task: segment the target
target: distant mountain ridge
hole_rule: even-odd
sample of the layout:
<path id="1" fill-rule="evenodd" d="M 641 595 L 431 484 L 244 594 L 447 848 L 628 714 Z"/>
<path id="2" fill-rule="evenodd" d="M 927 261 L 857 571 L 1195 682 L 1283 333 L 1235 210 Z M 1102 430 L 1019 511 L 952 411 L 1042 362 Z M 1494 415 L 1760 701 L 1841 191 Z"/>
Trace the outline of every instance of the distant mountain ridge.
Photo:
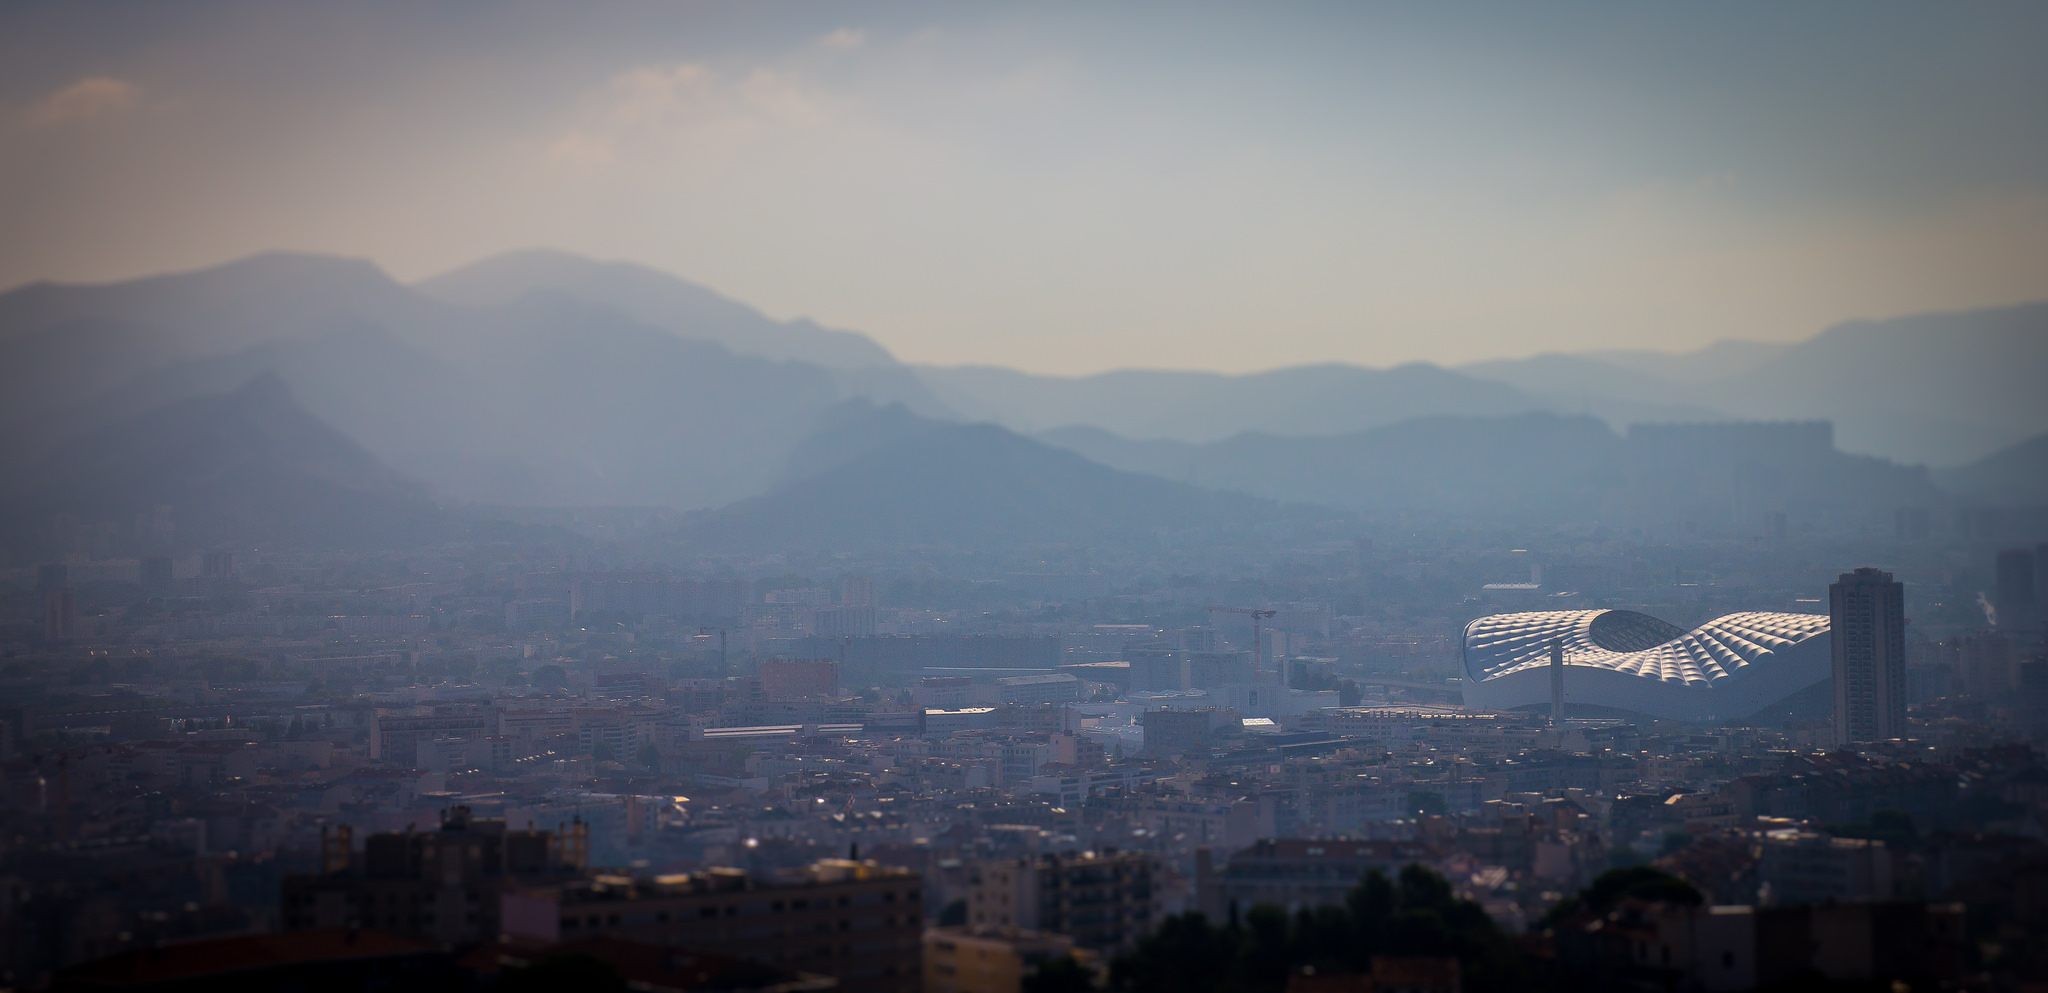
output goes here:
<path id="1" fill-rule="evenodd" d="M 1843 325 L 1791 346 L 1732 342 L 1683 357 L 1636 351 L 1550 356 L 1448 370 L 1419 363 L 1380 370 L 1322 364 L 1247 375 L 1138 370 L 1079 377 L 1038 376 L 1004 369 L 905 367 L 864 336 L 771 319 L 710 291 L 647 269 L 550 253 L 513 253 L 408 287 L 361 260 L 275 252 L 203 270 L 103 285 L 32 284 L 0 295 L 0 459 L 13 505 L 53 513 L 33 488 L 83 499 L 81 445 L 165 468 L 134 441 L 169 423 L 230 441 L 234 432 L 188 420 L 219 398 L 271 380 L 290 402 L 266 401 L 310 448 L 377 481 L 404 478 L 419 499 L 504 506 L 726 508 L 739 533 L 771 534 L 759 508 L 777 505 L 817 522 L 850 520 L 815 502 L 821 479 L 882 493 L 878 465 L 939 481 L 956 498 L 996 509 L 1005 499 L 948 473 L 999 479 L 1042 506 L 1010 506 L 1007 518 L 1036 537 L 1204 528 L 1247 507 L 1200 491 L 1373 514 L 1528 523 L 1600 513 L 1620 498 L 1751 520 L 1766 505 L 1875 515 L 1940 500 L 1925 472 L 1833 451 L 1766 466 L 1725 451 L 1715 472 L 1649 458 L 1616 429 L 1631 422 L 1830 417 L 1843 450 L 1939 453 L 1916 461 L 1950 465 L 2048 431 L 2048 304 Z M 2025 446 L 1938 477 L 1967 493 L 2033 493 Z M 896 491 L 927 523 L 872 505 L 899 533 L 934 542 L 964 540 L 970 516 Z M 1100 514 L 1018 474 L 1028 466 L 1106 502 Z M 1149 481 L 1102 478 L 1060 449 Z M 1132 509 L 1136 493 L 1166 509 L 1153 525 Z M 807 522 L 784 536 L 811 542 L 827 533 Z M 103 484 L 147 492 L 99 464 Z M 330 434 L 353 446 L 366 461 L 343 460 Z M 962 432 L 954 420 L 996 422 Z M 964 438 L 1003 454 L 985 459 Z M 238 410 L 262 409 L 263 389 Z"/>
<path id="2" fill-rule="evenodd" d="M 227 393 L 187 399 L 108 423 L 18 475 L 4 497 L 12 537 L 31 546 L 62 519 L 129 530 L 136 545 L 187 548 L 227 542 L 370 547 L 433 539 L 450 521 L 421 484 L 390 469 L 358 445 L 305 411 L 280 379 L 265 374 Z"/>
<path id="3" fill-rule="evenodd" d="M 1628 352 L 1549 356 L 1465 365 L 1461 371 L 1505 383 L 1565 407 L 1584 400 L 1627 405 L 1654 401 L 1709 412 L 1714 416 L 1638 418 L 1643 419 L 1826 419 L 1834 422 L 1843 449 L 1940 467 L 1968 462 L 2048 429 L 2048 392 L 2038 386 L 2048 371 L 2048 302 L 2016 306 L 1842 323 L 1804 341 L 1782 345 L 1728 341 L 1685 357 Z"/>
<path id="4" fill-rule="evenodd" d="M 810 433 L 820 412 L 849 397 L 874 397 L 938 414 L 942 408 L 907 370 L 893 364 L 844 369 L 753 353 L 636 320 L 616 308 L 560 289 L 530 288 L 509 303 L 473 306 L 446 301 L 397 283 L 368 262 L 276 253 L 204 270 L 100 286 L 30 285 L 0 297 L 0 434 L 8 438 L 0 468 L 23 468 L 97 424 L 155 406 L 229 390 L 259 374 L 277 375 L 312 413 L 449 498 L 519 504 L 713 506 L 763 489 L 780 472 L 787 449 Z M 754 314 L 752 324 L 720 324 L 722 335 L 789 330 Z M 820 331 L 821 340 L 864 342 Z"/>
<path id="5" fill-rule="evenodd" d="M 740 353 L 801 361 L 836 369 L 877 369 L 895 365 L 895 360 L 884 347 L 858 332 L 828 329 L 804 319 L 780 323 L 746 305 L 701 286 L 651 268 L 630 263 L 597 261 L 554 250 L 526 250 L 493 256 L 422 281 L 415 287 L 432 298 L 469 307 L 482 308 L 508 306 L 533 293 L 560 293 L 604 305 L 641 324 L 661 328 L 683 337 L 714 342 Z"/>
<path id="6" fill-rule="evenodd" d="M 1443 414 L 1505 414 L 1547 409 L 1547 405 L 1515 388 L 1425 364 L 1411 364 L 1382 370 L 1330 363 L 1239 375 L 1201 372 L 1125 370 L 1078 377 L 1042 376 L 993 367 L 923 367 L 918 373 L 944 403 L 971 418 L 987 419 L 1026 433 L 1077 425 L 1094 426 L 1129 438 L 1211 441 L 1251 431 L 1283 435 L 1322 435 L 1369 428 L 1416 417 Z"/>
<path id="7" fill-rule="evenodd" d="M 2048 432 L 1995 452 L 1972 463 L 1936 472 L 1936 480 L 1956 493 L 1996 506 L 2015 507 L 2048 507 Z"/>
<path id="8" fill-rule="evenodd" d="M 1216 489 L 1350 510 L 1372 521 L 1510 527 L 1561 526 L 1751 536 L 1770 530 L 1773 513 L 1785 515 L 1785 526 L 1821 529 L 1889 527 L 1900 507 L 1933 507 L 1944 499 L 1924 470 L 1807 445 L 1799 425 L 1751 425 L 1735 431 L 1685 427 L 1638 436 L 1619 434 L 1596 417 L 1532 413 L 1506 416 L 1420 418 L 1358 432 L 1320 437 L 1284 437 L 1252 433 L 1208 443 L 1127 440 L 1092 427 L 1045 432 L 1040 439 L 1116 467 Z"/>
<path id="9" fill-rule="evenodd" d="M 795 466 L 785 483 L 766 493 L 696 516 L 684 531 L 690 547 L 714 549 L 851 550 L 886 548 L 980 549 L 1089 544 L 1145 545 L 1192 539 L 1232 539 L 1279 521 L 1307 526 L 1344 519 L 1338 511 L 1212 491 L 1140 473 L 1121 471 L 990 424 L 949 424 L 924 420 L 901 410 L 852 405 L 839 410 L 809 451 L 836 456 L 816 466 Z"/>

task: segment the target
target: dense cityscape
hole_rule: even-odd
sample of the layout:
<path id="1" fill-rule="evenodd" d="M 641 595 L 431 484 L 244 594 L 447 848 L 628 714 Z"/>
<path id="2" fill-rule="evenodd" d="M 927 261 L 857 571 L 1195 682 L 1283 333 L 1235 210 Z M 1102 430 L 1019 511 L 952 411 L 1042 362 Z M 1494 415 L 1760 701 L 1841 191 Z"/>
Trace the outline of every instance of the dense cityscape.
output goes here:
<path id="1" fill-rule="evenodd" d="M 1149 576 L 1144 568 L 1009 560 L 937 574 L 911 554 L 824 562 L 725 559 L 697 570 L 626 568 L 591 550 L 496 541 L 377 556 L 223 549 L 196 556 L 71 561 L 17 571 L 5 599 L 6 974 L 14 984 L 163 989 L 215 985 L 247 962 L 268 983 L 303 969 L 358 979 L 482 982 L 572 951 L 683 989 L 1003 990 L 1068 960 L 1119 988 L 1188 988 L 1146 971 L 1197 913 L 1212 926 L 1311 928 L 1375 871 L 1408 889 L 1413 866 L 1480 918 L 1511 968 L 1448 945 L 1449 915 L 1357 962 L 1321 962 L 1420 989 L 1495 988 L 1503 979 L 1737 989 L 1810 980 L 1943 983 L 2040 975 L 2038 884 L 2048 870 L 2047 662 L 2042 639 L 2048 546 L 2001 549 L 1990 562 L 1954 551 L 1979 543 L 1896 536 L 1871 546 L 1905 578 L 1862 567 L 1829 578 L 1745 565 L 1758 539 L 1663 541 L 1636 535 L 1493 550 L 1420 535 L 1276 552 L 1260 572 Z M 1787 633 L 1748 629 L 1680 649 L 1722 679 L 1777 678 L 1754 713 L 1646 717 L 1722 687 L 1634 660 L 1693 638 L 1676 627 L 1756 609 L 1813 622 Z M 1504 668 L 1538 680 L 1536 705 L 1480 706 Z M 1677 881 L 1683 896 L 1591 896 L 1618 879 Z M 1535 662 L 1492 667 L 1505 619 Z M 1303 988 L 1283 970 L 1249 976 L 1247 986 Z M 655 949 L 687 947 L 695 986 Z M 1792 539 L 1771 560 L 1819 557 Z"/>
<path id="2" fill-rule="evenodd" d="M 1800 2 L 942 2 L 16 0 L 0 13 L 0 993 L 2048 993 L 2048 3 Z"/>

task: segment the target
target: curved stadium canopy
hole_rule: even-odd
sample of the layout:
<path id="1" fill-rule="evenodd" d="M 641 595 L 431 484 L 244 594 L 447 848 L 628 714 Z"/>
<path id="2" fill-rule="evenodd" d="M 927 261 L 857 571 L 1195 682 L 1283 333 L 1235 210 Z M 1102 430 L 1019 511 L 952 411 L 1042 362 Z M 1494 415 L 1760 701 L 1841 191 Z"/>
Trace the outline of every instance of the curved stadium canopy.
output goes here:
<path id="1" fill-rule="evenodd" d="M 1772 612 L 1730 613 L 1687 631 L 1648 614 L 1620 609 L 1508 613 L 1479 618 L 1469 623 L 1464 632 L 1465 700 L 1470 705 L 1501 709 L 1548 705 L 1550 643 L 1562 639 L 1566 662 L 1565 695 L 1568 706 L 1588 706 L 1682 720 L 1734 719 L 1749 716 L 1831 677 L 1829 619 L 1826 615 Z"/>

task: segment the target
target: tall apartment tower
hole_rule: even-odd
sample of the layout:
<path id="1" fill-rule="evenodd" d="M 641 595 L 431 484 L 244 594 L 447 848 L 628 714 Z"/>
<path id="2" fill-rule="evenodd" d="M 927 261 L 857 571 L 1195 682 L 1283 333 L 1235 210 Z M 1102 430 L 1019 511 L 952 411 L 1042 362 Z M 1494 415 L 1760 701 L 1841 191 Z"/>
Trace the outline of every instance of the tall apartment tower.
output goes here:
<path id="1" fill-rule="evenodd" d="M 1903 737 L 1906 731 L 1903 586 L 1889 573 L 1870 567 L 1843 574 L 1830 587 L 1830 602 L 1834 711 L 1834 743 L 1841 745 Z"/>

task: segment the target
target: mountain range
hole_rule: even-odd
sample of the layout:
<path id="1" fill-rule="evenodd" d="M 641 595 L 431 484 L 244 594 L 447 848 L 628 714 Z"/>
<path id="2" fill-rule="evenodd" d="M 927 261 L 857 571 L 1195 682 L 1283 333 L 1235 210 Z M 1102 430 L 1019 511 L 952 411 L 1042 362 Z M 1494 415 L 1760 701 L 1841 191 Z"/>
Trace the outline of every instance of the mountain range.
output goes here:
<path id="1" fill-rule="evenodd" d="M 65 522 L 119 526 L 134 549 L 154 550 L 228 543 L 272 543 L 332 547 L 382 547 L 394 542 L 435 540 L 454 521 L 416 481 L 394 471 L 350 439 L 305 411 L 278 377 L 265 374 L 228 393 L 176 401 L 147 413 L 115 418 L 15 474 L 0 493 L 5 537 L 39 551 L 65 543 Z"/>
<path id="2" fill-rule="evenodd" d="M 1496 415 L 1542 412 L 1595 415 L 1619 429 L 1633 423 L 1817 419 L 1832 421 L 1843 450 L 1911 463 L 1952 467 L 1987 455 L 2048 429 L 2048 393 L 2033 386 L 2048 369 L 2048 303 L 1840 324 L 1792 345 L 1728 340 L 1687 354 L 1623 351 L 1544 355 L 1443 368 L 1420 363 L 1376 370 L 1344 365 L 1305 366 L 1241 375 L 1132 369 L 1081 377 L 1042 376 L 993 367 L 921 368 L 920 374 L 940 400 L 957 412 L 1031 433 L 1076 426 L 1096 427 L 1130 439 L 1211 442 L 1242 433 L 1301 436 L 1351 433 L 1418 417 Z"/>
<path id="3" fill-rule="evenodd" d="M 784 482 L 765 494 L 697 515 L 684 527 L 684 537 L 693 547 L 723 550 L 799 549 L 825 551 L 921 548 L 1025 547 L 1106 543 L 1167 546 L 1176 541 L 1226 541 L 1277 522 L 1306 526 L 1343 520 L 1346 514 L 1314 506 L 1290 505 L 1118 469 L 994 425 L 936 422 L 895 407 L 879 409 L 855 402 L 835 411 L 831 423 L 795 454 Z"/>
<path id="4" fill-rule="evenodd" d="M 1445 416 L 1419 418 L 1354 433 L 1311 438 L 1248 434 L 1213 442 L 1131 441 L 1094 428 L 1059 429 L 1039 437 L 1105 464 L 1210 488 L 1344 509 L 1374 520 L 1457 526 L 1481 523 L 1523 528 L 1553 526 L 1665 529 L 1691 523 L 1713 533 L 1741 536 L 1761 534 L 1771 513 L 1784 514 L 1786 527 L 1887 529 L 1897 508 L 1938 505 L 1944 498 L 1925 469 L 1842 452 L 1805 436 L 1795 425 L 1729 432 L 1710 426 L 1618 433 L 1597 417 L 1538 413 L 1491 417 Z"/>
<path id="5" fill-rule="evenodd" d="M 1026 433 L 1083 424 L 1132 438 L 1211 442 L 1248 432 L 1288 435 L 1320 435 L 1360 430 L 1418 417 L 1449 414 L 1502 415 L 1549 409 L 1549 404 L 1516 387 L 1425 364 L 1409 364 L 1381 370 L 1329 363 L 1239 375 L 1183 371 L 1125 370 L 1080 377 L 1041 376 L 995 367 L 920 368 L 919 373 L 943 403 L 967 417 L 992 421 Z"/>
<path id="6" fill-rule="evenodd" d="M 369 521 L 403 532 L 458 507 L 643 506 L 693 510 L 691 540 L 752 545 L 865 540 L 945 545 L 996 533 L 1035 543 L 1092 536 L 1185 534 L 1271 515 L 1314 522 L 1304 503 L 1356 513 L 1541 521 L 1600 509 L 1621 488 L 1642 494 L 1641 451 L 1620 428 L 1638 421 L 1830 418 L 1843 449 L 1945 467 L 1934 479 L 1974 498 L 2028 476 L 2039 447 L 2004 450 L 2048 430 L 2048 395 L 2032 387 L 2048 364 L 2048 304 L 1842 325 L 1795 345 L 1729 342 L 1688 356 L 1636 351 L 1546 356 L 1448 369 L 1419 363 L 1378 370 L 1327 364 L 1243 375 L 1145 370 L 1062 378 L 995 368 L 906 366 L 865 335 L 777 319 L 707 289 L 640 266 L 521 251 L 406 286 L 365 261 L 275 253 L 198 271 L 102 285 L 33 284 L 0 295 L 0 464 L 19 484 L 4 491 L 22 526 L 76 512 L 128 522 L 170 505 L 191 540 L 259 510 L 217 484 L 252 472 L 248 494 L 291 494 L 308 508 L 335 505 L 306 487 L 360 480 Z M 1813 467 L 1769 466 L 1758 478 L 1797 481 L 1772 500 L 1856 480 L 1871 504 L 1932 499 L 1927 472 L 1832 454 Z M 262 467 L 149 456 L 148 451 L 201 452 L 211 445 L 262 453 Z M 266 533 L 293 534 L 291 521 L 274 520 Z"/>
<path id="7" fill-rule="evenodd" d="M 2020 306 L 1839 324 L 1807 340 L 1784 345 L 1729 341 L 1688 355 L 1669 356 L 1640 353 L 1556 355 L 1464 366 L 1461 371 L 1517 387 L 1531 395 L 1562 405 L 1598 398 L 1636 403 L 1652 401 L 1717 413 L 1717 419 L 1827 419 L 1836 425 L 1837 439 L 1845 450 L 1927 465 L 1952 466 L 1982 458 L 2048 429 L 2048 391 L 2038 386 L 2048 367 L 2048 302 Z"/>
<path id="8" fill-rule="evenodd" d="M 1959 495 L 1988 505 L 2002 507 L 2048 507 L 2048 434 L 2041 434 L 2003 449 L 1975 462 L 1937 472 L 1936 479 L 1946 488 Z"/>
<path id="9" fill-rule="evenodd" d="M 543 285 L 499 303 L 459 304 L 396 282 L 366 263 L 311 256 L 269 255 L 195 273 L 96 287 L 35 285 L 0 296 L 0 348 L 10 357 L 0 378 L 0 429 L 8 439 L 7 461 L 18 465 L 74 440 L 94 423 L 174 401 L 223 392 L 264 373 L 279 377 L 308 411 L 441 495 L 455 500 L 518 504 L 711 506 L 759 491 L 780 468 L 786 449 L 811 431 L 820 412 L 851 396 L 873 397 L 933 412 L 939 408 L 919 382 L 900 367 L 846 370 L 730 349 L 714 340 L 640 322 L 616 308 Z M 784 325 L 781 347 L 811 331 Z M 723 320 L 727 310 L 707 305 L 708 320 Z"/>

